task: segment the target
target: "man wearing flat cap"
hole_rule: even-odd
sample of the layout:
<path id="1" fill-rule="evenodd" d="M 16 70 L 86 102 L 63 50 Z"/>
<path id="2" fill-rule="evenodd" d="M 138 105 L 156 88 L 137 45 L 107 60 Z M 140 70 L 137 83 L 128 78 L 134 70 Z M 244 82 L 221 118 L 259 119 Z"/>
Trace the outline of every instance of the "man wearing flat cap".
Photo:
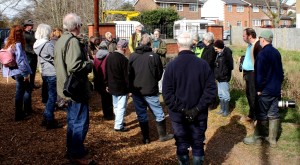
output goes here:
<path id="1" fill-rule="evenodd" d="M 36 40 L 35 38 L 35 34 L 33 30 L 34 22 L 30 19 L 23 21 L 24 31 L 24 33 L 23 33 L 25 40 L 26 44 L 25 45 L 25 50 L 28 61 L 32 71 L 32 74 L 30 74 L 30 84 L 32 88 L 39 88 L 34 84 L 35 78 L 35 77 L 37 66 L 37 59 L 38 59 L 36 54 L 35 53 L 33 49 L 33 44 L 34 44 Z"/>
<path id="2" fill-rule="evenodd" d="M 272 31 L 268 30 L 263 30 L 260 35 L 259 38 L 262 49 L 259 53 L 255 61 L 255 68 L 256 92 L 257 90 L 259 108 L 256 114 L 257 122 L 253 135 L 244 139 L 244 144 L 261 144 L 263 139 L 267 140 L 271 147 L 276 147 L 277 141 L 276 142 L 279 126 L 279 118 L 280 120 L 278 105 L 278 100 L 281 95 L 281 89 L 282 83 L 284 79 L 284 75 L 282 63 L 281 56 L 278 50 L 272 46 L 273 35 Z M 269 133 L 265 132 L 265 125 L 258 124 L 260 123 L 267 123 L 269 120 Z M 266 139 L 267 133 L 269 135 Z"/>
<path id="3" fill-rule="evenodd" d="M 128 66 L 128 60 L 125 56 L 125 53 L 128 46 L 128 42 L 125 40 L 119 40 L 116 47 L 117 49 L 107 57 L 106 69 L 107 79 L 107 89 L 108 91 L 112 96 L 115 118 L 114 130 L 118 132 L 126 132 L 127 130 L 124 126 L 124 118 L 126 111 L 127 100 L 129 92 Z"/>

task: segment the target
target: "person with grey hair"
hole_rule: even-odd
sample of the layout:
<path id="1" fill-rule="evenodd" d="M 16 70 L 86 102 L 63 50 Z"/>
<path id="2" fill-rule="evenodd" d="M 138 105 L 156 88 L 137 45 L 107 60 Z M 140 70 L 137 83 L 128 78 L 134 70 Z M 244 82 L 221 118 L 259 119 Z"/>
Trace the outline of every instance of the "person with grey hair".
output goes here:
<path id="1" fill-rule="evenodd" d="M 205 46 L 205 47 L 202 53 L 202 57 L 201 58 L 208 62 L 208 63 L 213 71 L 214 66 L 214 62 L 216 58 L 217 54 L 214 49 L 213 45 L 214 41 L 214 34 L 211 32 L 206 32 L 208 33 L 203 34 L 203 42 Z"/>
<path id="2" fill-rule="evenodd" d="M 205 45 L 204 44 L 201 38 L 201 41 L 200 38 L 198 34 L 196 33 L 192 35 L 193 42 L 192 46 L 192 50 L 196 55 L 199 59 L 200 58 L 202 57 L 202 54 L 204 50 Z"/>
<path id="3" fill-rule="evenodd" d="M 35 52 L 38 56 L 42 71 L 42 78 L 43 82 L 42 89 L 42 102 L 46 105 L 43 117 L 42 126 L 46 126 L 47 129 L 51 129 L 60 128 L 63 126 L 59 124 L 58 124 L 57 120 L 55 120 L 54 114 L 56 103 L 57 98 L 56 85 L 56 71 L 53 63 L 54 59 L 54 46 L 53 42 L 49 41 L 51 32 L 52 31 L 50 26 L 46 24 L 39 24 L 35 33 L 35 38 L 37 39 L 33 46 L 33 48 Z"/>
<path id="4" fill-rule="evenodd" d="M 163 72 L 163 67 L 159 55 L 153 52 L 151 46 L 151 38 L 149 34 L 144 34 L 141 39 L 140 45 L 135 50 L 135 52 L 130 55 L 129 62 L 129 88 L 132 95 L 133 101 L 142 133 L 143 137 L 143 143 L 145 144 L 150 143 L 149 133 L 149 129 L 147 113 L 147 107 L 149 107 L 154 115 L 156 122 L 157 129 L 159 136 L 159 141 L 165 141 L 169 140 L 173 138 L 173 134 L 167 134 L 166 129 L 166 124 L 165 115 L 159 101 L 158 81 L 161 79 Z"/>
<path id="5" fill-rule="evenodd" d="M 113 36 L 111 32 L 106 32 L 105 35 L 105 39 L 104 41 L 106 42 L 108 51 L 110 52 L 114 52 L 117 48 L 116 49 L 117 44 L 115 38 L 113 38 Z"/>
<path id="6" fill-rule="evenodd" d="M 130 36 L 129 43 L 128 48 L 129 46 L 130 53 L 133 53 L 135 51 L 136 47 L 138 47 L 140 44 L 141 38 L 143 34 L 146 34 L 143 32 L 143 28 L 144 26 L 140 23 L 139 23 L 135 25 L 135 32 Z"/>
<path id="7" fill-rule="evenodd" d="M 183 32 L 178 36 L 177 41 L 178 49 L 179 53 L 177 58 L 170 62 L 167 67 L 165 72 L 163 84 L 163 97 L 165 102 L 168 107 L 168 111 L 171 119 L 177 148 L 176 153 L 180 165 L 189 165 L 189 148 L 192 147 L 193 163 L 195 165 L 203 164 L 204 158 L 204 144 L 205 134 L 207 127 L 208 111 L 208 107 L 216 96 L 216 91 L 217 89 L 213 72 L 207 62 L 202 59 L 195 56 L 195 53 L 190 50 L 192 43 L 192 37 L 190 32 Z"/>
<path id="8" fill-rule="evenodd" d="M 93 160 L 89 159 L 87 155 L 87 151 L 84 146 L 84 142 L 89 126 L 89 106 L 88 102 L 91 95 L 91 85 L 88 79 L 88 75 L 92 70 L 93 66 L 93 62 L 89 60 L 84 50 L 82 45 L 77 37 L 80 33 L 82 25 L 81 18 L 77 14 L 73 13 L 69 13 L 64 17 L 63 22 L 63 28 L 66 30 L 63 34 L 57 41 L 54 48 L 54 64 L 56 69 L 57 79 L 57 92 L 59 96 L 67 100 L 68 100 L 67 115 L 67 142 L 66 146 L 67 150 L 67 155 L 71 162 L 75 164 L 96 164 Z M 80 91 L 76 91 L 71 97 L 66 97 L 63 91 L 65 82 L 70 74 L 76 75 L 81 81 L 81 87 Z"/>

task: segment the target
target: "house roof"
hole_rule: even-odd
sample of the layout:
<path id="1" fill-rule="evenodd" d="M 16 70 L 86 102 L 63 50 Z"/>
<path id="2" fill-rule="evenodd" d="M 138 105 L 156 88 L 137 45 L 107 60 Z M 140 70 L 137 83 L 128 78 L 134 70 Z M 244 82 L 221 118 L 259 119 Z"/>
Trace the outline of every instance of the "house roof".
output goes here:
<path id="1" fill-rule="evenodd" d="M 262 0 L 242 0 L 245 2 L 249 3 L 254 6 L 258 6 L 256 5 L 262 6 L 266 6 L 266 2 Z M 269 2 L 271 6 L 276 6 L 276 2 Z"/>
<path id="2" fill-rule="evenodd" d="M 223 0 L 222 1 L 226 3 L 224 4 L 232 4 L 243 5 L 247 5 L 249 4 L 240 0 Z"/>
<path id="3" fill-rule="evenodd" d="M 164 3 L 174 3 L 189 4 L 193 4 L 191 3 L 195 4 L 196 2 L 196 0 L 154 0 L 155 2 Z M 199 0 L 198 4 L 202 4 L 204 3 L 200 0 Z"/>

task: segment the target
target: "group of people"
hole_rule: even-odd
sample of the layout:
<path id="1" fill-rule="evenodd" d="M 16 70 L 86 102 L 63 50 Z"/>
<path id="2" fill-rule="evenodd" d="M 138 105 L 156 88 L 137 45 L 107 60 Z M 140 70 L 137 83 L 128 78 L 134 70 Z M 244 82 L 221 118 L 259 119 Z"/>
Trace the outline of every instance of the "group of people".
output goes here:
<path id="1" fill-rule="evenodd" d="M 150 109 L 154 116 L 160 141 L 166 141 L 175 138 L 177 148 L 176 153 L 180 164 L 185 165 L 189 164 L 189 148 L 192 147 L 193 164 L 202 164 L 204 160 L 204 143 L 207 126 L 208 110 L 209 106 L 216 101 L 217 94 L 220 101 L 220 115 L 229 116 L 229 108 L 230 94 L 229 83 L 233 66 L 232 51 L 224 45 L 223 40 L 215 40 L 212 32 L 205 33 L 200 41 L 199 36 L 186 32 L 181 33 L 177 39 L 179 54 L 175 59 L 167 64 L 166 59 L 167 48 L 165 42 L 159 38 L 160 34 L 159 28 L 154 30 L 154 38 L 142 31 L 143 25 L 137 25 L 134 32 L 128 41 L 124 40 L 114 41 L 110 32 L 106 33 L 103 41 L 95 37 L 91 37 L 89 47 L 86 51 L 84 44 L 76 37 L 80 34 L 82 25 L 81 18 L 74 13 L 69 13 L 63 19 L 63 26 L 64 32 L 50 38 L 54 32 L 48 24 L 39 24 L 32 40 L 26 39 L 26 25 L 33 26 L 33 22 L 28 19 L 24 27 L 16 25 L 11 28 L 10 34 L 5 44 L 5 48 L 12 46 L 15 51 L 17 66 L 13 68 L 3 67 L 3 77 L 12 77 L 16 80 L 15 121 L 23 120 L 32 111 L 31 98 L 32 89 L 35 88 L 32 78 L 37 66 L 30 66 L 30 61 L 38 61 L 33 58 L 39 58 L 41 66 L 43 83 L 45 110 L 42 125 L 49 129 L 63 127 L 55 120 L 54 111 L 57 98 L 67 100 L 67 156 L 74 164 L 92 164 L 96 162 L 88 158 L 88 150 L 84 147 L 84 142 L 89 126 L 89 107 L 88 102 L 91 96 L 92 87 L 87 75 L 93 71 L 94 75 L 94 88 L 101 96 L 102 101 L 103 117 L 108 120 L 114 119 L 114 132 L 127 132 L 126 124 L 124 120 L 128 97 L 132 97 L 144 144 L 150 143 L 149 127 L 147 109 Z M 257 120 L 254 135 L 244 139 L 244 143 L 249 144 L 261 143 L 261 139 L 268 135 L 263 131 L 269 119 L 269 134 L 267 140 L 275 147 L 279 121 L 278 109 L 277 105 L 283 79 L 283 72 L 280 54 L 272 45 L 273 33 L 268 30 L 262 32 L 259 38 L 259 45 L 254 29 L 248 28 L 244 30 L 243 38 L 248 45 L 243 66 L 243 71 L 246 82 L 246 92 L 250 107 L 249 120 Z M 70 97 L 65 96 L 63 91 L 66 80 L 70 74 L 76 74 L 83 84 L 80 94 Z M 160 91 L 168 108 L 174 135 L 166 132 L 166 118 L 159 99 Z M 130 57 L 126 56 L 126 49 L 130 49 Z M 32 43 L 32 47 L 28 48 L 28 43 Z"/>

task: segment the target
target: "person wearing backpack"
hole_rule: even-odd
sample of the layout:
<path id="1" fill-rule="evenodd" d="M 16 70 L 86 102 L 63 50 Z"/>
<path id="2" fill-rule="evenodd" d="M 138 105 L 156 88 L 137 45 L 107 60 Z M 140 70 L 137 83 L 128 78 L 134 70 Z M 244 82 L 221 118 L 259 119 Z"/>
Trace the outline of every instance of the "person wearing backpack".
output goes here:
<path id="1" fill-rule="evenodd" d="M 54 61 L 54 46 L 53 42 L 50 41 L 51 28 L 49 25 L 45 24 L 39 24 L 36 31 L 35 35 L 36 41 L 33 46 L 35 52 L 38 56 L 42 71 L 43 88 L 46 89 L 45 93 L 47 93 L 46 97 L 41 99 L 43 99 L 46 106 L 45 109 L 43 116 L 44 116 L 41 126 L 46 126 L 47 129 L 52 129 L 59 128 L 63 127 L 56 121 L 54 116 L 54 112 L 56 104 L 57 97 L 56 82 L 56 72 L 53 61 Z M 43 87 L 46 86 L 46 88 Z"/>
<path id="2" fill-rule="evenodd" d="M 24 50 L 25 46 L 25 41 L 23 35 L 23 29 L 20 25 L 15 25 L 10 29 L 10 33 L 5 44 L 4 49 L 6 49 L 10 47 L 11 46 L 14 51 L 16 63 L 16 66 L 10 67 L 3 66 L 3 77 L 12 77 L 16 82 L 15 108 L 15 121 L 20 121 L 25 119 L 32 110 L 31 91 L 32 93 L 31 88 L 29 82 L 29 78 L 31 73 L 32 73 Z"/>

